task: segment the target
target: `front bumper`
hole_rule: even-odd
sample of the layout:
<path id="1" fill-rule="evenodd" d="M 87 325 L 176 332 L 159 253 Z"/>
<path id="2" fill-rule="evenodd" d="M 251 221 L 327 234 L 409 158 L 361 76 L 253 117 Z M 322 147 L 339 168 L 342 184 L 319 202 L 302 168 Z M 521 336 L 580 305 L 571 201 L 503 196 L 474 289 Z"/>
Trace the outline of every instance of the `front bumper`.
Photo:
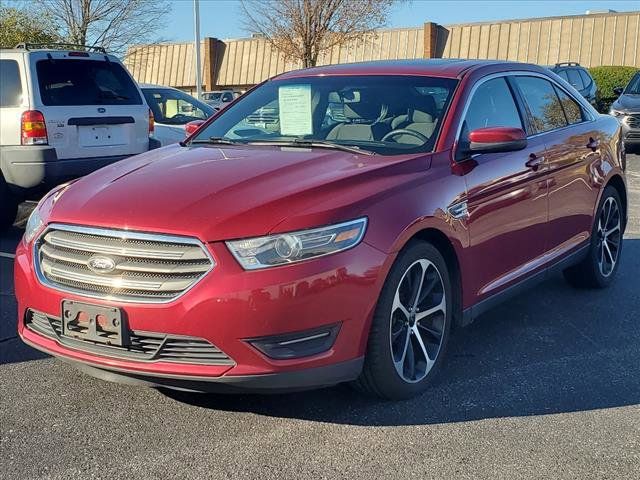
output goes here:
<path id="1" fill-rule="evenodd" d="M 628 145 L 640 145 L 640 114 L 625 115 L 620 121 L 622 129 L 622 138 L 624 143 Z"/>
<path id="2" fill-rule="evenodd" d="M 18 331 L 24 341 L 37 349 L 80 365 L 90 374 L 111 380 L 191 390 L 220 391 L 274 391 L 320 387 L 354 379 L 360 373 L 370 322 L 389 261 L 388 256 L 363 242 L 353 249 L 318 259 L 293 265 L 249 272 L 242 270 L 222 242 L 206 245 L 216 262 L 216 267 L 182 297 L 165 304 L 114 303 L 103 299 L 82 297 L 42 285 L 35 276 L 31 248 L 21 243 L 16 252 L 15 264 L 15 289 L 18 300 Z M 26 312 L 31 309 L 56 317 L 61 316 L 61 304 L 64 299 L 120 307 L 124 313 L 130 330 L 197 337 L 207 340 L 224 352 L 233 361 L 226 364 L 183 363 L 163 361 L 141 361 L 104 355 L 67 345 L 39 333 L 25 324 Z M 322 328 L 340 323 L 339 332 L 329 350 L 299 358 L 273 359 L 261 352 L 248 340 Z"/>

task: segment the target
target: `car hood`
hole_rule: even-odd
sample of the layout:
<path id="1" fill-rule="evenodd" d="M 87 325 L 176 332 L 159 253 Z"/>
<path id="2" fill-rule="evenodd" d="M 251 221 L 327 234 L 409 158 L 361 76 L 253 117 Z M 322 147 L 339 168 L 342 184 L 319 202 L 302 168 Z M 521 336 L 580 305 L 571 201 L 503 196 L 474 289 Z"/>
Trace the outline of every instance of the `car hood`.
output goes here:
<path id="1" fill-rule="evenodd" d="M 633 113 L 640 112 L 640 95 L 633 95 L 625 94 L 621 96 L 613 103 L 612 108 L 613 108 L 627 112 L 627 111 Z"/>
<path id="2" fill-rule="evenodd" d="M 57 200 L 49 215 L 49 222 L 65 223 L 195 236 L 206 241 L 212 241 L 263 235 L 271 232 L 293 230 L 345 220 L 362 215 L 367 205 L 376 198 L 388 194 L 428 168 L 430 155 L 388 156 L 370 156 L 326 149 L 243 146 L 212 146 L 182 147 L 176 144 L 142 154 L 104 168 L 79 180 L 68 188 Z"/>

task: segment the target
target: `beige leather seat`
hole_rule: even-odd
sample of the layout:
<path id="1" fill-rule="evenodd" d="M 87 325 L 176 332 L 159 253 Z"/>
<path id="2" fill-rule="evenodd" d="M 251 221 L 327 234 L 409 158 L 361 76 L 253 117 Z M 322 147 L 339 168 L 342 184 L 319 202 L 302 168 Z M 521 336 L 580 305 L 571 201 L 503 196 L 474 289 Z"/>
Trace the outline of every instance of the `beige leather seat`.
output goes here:
<path id="1" fill-rule="evenodd" d="M 421 134 L 429 139 L 436 127 L 435 113 L 436 115 L 436 106 L 435 101 L 432 96 L 426 95 L 418 108 L 409 108 L 406 114 L 397 116 L 391 123 L 392 130 L 402 129 L 411 130 Z M 401 134 L 394 137 L 393 141 L 400 143 L 415 144 L 420 145 L 424 142 L 417 137 L 406 134 Z"/>
<path id="2" fill-rule="evenodd" d="M 326 139 L 331 140 L 359 140 L 368 141 L 379 140 L 391 129 L 388 121 L 384 121 L 387 113 L 387 108 L 378 101 L 374 99 L 365 99 L 363 94 L 358 102 L 344 104 L 344 114 L 346 122 L 336 125 L 327 135 Z"/>

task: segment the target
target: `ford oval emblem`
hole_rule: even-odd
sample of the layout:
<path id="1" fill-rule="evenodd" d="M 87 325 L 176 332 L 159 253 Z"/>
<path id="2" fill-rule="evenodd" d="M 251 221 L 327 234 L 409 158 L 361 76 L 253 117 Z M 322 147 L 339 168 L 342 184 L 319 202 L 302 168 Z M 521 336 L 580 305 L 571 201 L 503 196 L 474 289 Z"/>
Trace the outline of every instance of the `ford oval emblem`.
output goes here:
<path id="1" fill-rule="evenodd" d="M 102 107 L 100 107 L 96 110 L 100 113 L 105 113 L 106 111 L 106 109 Z"/>
<path id="2" fill-rule="evenodd" d="M 88 268 L 93 272 L 99 274 L 107 274 L 115 270 L 116 266 L 116 261 L 112 258 L 107 256 L 99 255 L 92 255 L 87 262 Z"/>

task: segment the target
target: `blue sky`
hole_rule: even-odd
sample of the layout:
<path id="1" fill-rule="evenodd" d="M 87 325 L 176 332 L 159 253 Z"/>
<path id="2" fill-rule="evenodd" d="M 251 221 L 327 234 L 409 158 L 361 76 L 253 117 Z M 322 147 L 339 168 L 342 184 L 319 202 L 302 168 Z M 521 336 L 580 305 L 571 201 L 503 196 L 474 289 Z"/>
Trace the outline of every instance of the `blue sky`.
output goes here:
<path id="1" fill-rule="evenodd" d="M 417 26 L 428 20 L 445 25 L 454 23 L 548 16 L 583 14 L 587 10 L 602 10 L 611 9 L 621 11 L 636 10 L 640 9 L 638 0 L 628 1 L 550 0 L 533 1 L 525 0 L 506 0 L 498 1 L 476 0 L 458 1 L 415 0 L 401 3 L 392 11 L 388 23 L 388 27 Z M 242 11 L 238 0 L 200 0 L 201 36 L 209 36 L 221 39 L 236 38 L 247 36 L 242 24 Z M 172 0 L 173 10 L 167 29 L 162 36 L 172 41 L 188 41 L 193 39 L 193 0 Z"/>

